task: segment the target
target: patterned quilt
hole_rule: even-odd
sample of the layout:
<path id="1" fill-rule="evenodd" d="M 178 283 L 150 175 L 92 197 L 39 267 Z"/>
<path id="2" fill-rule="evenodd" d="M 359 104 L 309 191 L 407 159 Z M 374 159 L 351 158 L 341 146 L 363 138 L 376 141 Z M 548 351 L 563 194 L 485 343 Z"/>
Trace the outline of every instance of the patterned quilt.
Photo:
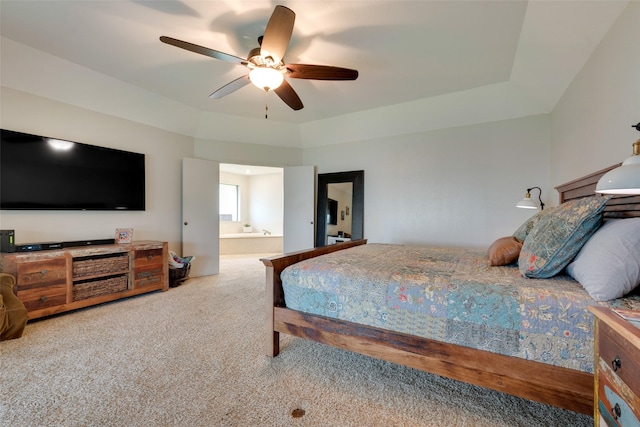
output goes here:
<path id="1" fill-rule="evenodd" d="M 551 279 L 531 279 L 522 277 L 516 266 L 496 267 L 488 266 L 486 252 L 477 250 L 453 248 L 439 248 L 378 244 L 366 244 L 297 263 L 285 269 L 281 275 L 287 308 L 427 338 L 593 373 L 593 317 L 587 307 L 596 304 L 640 309 L 640 296 L 630 297 L 607 303 L 598 303 L 570 276 L 559 275 Z"/>

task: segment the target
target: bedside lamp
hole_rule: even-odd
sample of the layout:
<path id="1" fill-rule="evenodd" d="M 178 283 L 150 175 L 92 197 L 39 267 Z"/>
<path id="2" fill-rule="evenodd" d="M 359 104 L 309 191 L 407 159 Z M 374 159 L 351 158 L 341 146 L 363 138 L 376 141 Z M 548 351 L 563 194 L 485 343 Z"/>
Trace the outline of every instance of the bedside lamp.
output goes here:
<path id="1" fill-rule="evenodd" d="M 525 197 L 515 205 L 519 208 L 530 209 L 538 209 L 538 205 L 533 201 L 531 199 L 530 191 L 534 189 L 539 189 L 539 199 L 540 209 L 543 210 L 544 208 L 544 204 L 541 199 L 541 189 L 542 188 L 538 187 L 527 188 Z"/>
<path id="2" fill-rule="evenodd" d="M 608 172 L 600 178 L 597 184 L 595 192 L 605 194 L 628 195 L 640 195 L 640 139 L 633 144 L 633 155 L 625 160 L 619 167 Z M 640 131 L 640 122 L 636 125 L 631 125 Z"/>

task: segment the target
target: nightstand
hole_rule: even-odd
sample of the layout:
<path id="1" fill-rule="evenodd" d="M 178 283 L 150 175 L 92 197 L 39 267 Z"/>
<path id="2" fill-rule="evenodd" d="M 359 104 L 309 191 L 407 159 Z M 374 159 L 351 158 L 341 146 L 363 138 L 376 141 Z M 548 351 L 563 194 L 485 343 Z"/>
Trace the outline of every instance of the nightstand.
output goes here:
<path id="1" fill-rule="evenodd" d="M 590 307 L 595 316 L 595 361 L 594 384 L 595 389 L 594 410 L 595 426 L 617 427 L 640 426 L 640 322 L 627 320 L 609 308 L 601 307 Z M 640 320 L 640 312 L 637 313 Z"/>

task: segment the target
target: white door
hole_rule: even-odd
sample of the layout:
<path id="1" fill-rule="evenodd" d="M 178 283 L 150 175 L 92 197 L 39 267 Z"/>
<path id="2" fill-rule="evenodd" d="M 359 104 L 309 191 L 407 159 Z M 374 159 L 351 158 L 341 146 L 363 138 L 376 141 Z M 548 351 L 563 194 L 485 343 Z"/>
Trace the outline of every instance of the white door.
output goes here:
<path id="1" fill-rule="evenodd" d="M 314 221 L 315 209 L 315 166 L 284 167 L 284 226 L 283 249 L 285 253 L 313 248 L 315 231 Z"/>
<path id="2" fill-rule="evenodd" d="M 195 260 L 191 266 L 190 277 L 196 277 L 217 274 L 219 273 L 219 162 L 190 158 L 183 158 L 182 203 L 182 256 L 195 256 Z"/>

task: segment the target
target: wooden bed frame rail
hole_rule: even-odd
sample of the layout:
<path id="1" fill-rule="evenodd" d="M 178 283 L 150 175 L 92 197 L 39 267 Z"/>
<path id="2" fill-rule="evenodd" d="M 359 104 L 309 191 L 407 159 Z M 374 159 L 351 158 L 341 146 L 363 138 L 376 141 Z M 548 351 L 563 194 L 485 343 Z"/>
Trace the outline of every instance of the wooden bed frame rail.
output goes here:
<path id="1" fill-rule="evenodd" d="M 593 374 L 498 354 L 453 344 L 445 343 L 317 315 L 313 315 L 289 309 L 285 305 L 280 274 L 287 266 L 303 260 L 366 243 L 366 240 L 358 240 L 275 257 L 262 259 L 267 271 L 266 279 L 267 311 L 267 354 L 273 358 L 279 354 L 279 334 L 284 333 L 318 342 L 457 380 L 583 413 L 593 414 Z"/>
<path id="2" fill-rule="evenodd" d="M 594 377 L 589 373 L 547 364 L 446 343 L 316 315 L 308 314 L 286 308 L 280 275 L 284 268 L 300 261 L 350 247 L 366 244 L 366 240 L 358 240 L 262 259 L 266 267 L 267 319 L 267 354 L 273 358 L 280 352 L 279 333 L 285 333 L 457 380 L 578 412 L 593 415 Z M 606 172 L 619 165 L 615 165 L 584 177 L 556 187 L 560 194 L 559 203 L 593 195 L 597 181 Z M 616 196 L 608 202 L 604 215 L 608 218 L 640 217 L 640 196 Z"/>

